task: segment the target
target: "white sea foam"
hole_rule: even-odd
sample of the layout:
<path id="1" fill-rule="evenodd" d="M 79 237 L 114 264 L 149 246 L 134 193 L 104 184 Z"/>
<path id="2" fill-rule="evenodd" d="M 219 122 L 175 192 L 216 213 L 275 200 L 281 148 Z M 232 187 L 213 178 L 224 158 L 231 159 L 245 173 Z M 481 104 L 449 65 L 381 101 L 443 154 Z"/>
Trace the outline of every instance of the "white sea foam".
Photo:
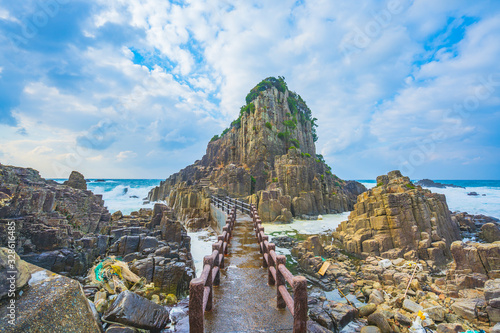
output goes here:
<path id="1" fill-rule="evenodd" d="M 307 235 L 321 234 L 330 231 L 334 231 L 342 221 L 346 221 L 350 212 L 346 212 L 339 214 L 329 214 L 323 215 L 323 220 L 295 220 L 291 223 L 285 224 L 263 223 L 262 226 L 265 228 L 266 234 L 285 234 L 289 236 L 293 236 L 297 233 Z"/>
<path id="2" fill-rule="evenodd" d="M 500 218 L 500 188 L 496 187 L 468 187 L 464 189 L 462 188 L 446 188 L 428 188 L 433 192 L 445 194 L 450 211 L 457 211 L 466 212 L 470 214 L 481 214 L 498 218 Z M 467 194 L 471 192 L 475 192 L 479 194 L 479 196 L 471 196 Z"/>
<path id="3" fill-rule="evenodd" d="M 212 253 L 212 244 L 217 241 L 217 236 L 213 234 L 206 230 L 201 230 L 203 231 L 189 232 L 187 233 L 191 238 L 191 251 L 196 271 L 196 275 L 199 277 L 203 269 L 203 257 Z"/>

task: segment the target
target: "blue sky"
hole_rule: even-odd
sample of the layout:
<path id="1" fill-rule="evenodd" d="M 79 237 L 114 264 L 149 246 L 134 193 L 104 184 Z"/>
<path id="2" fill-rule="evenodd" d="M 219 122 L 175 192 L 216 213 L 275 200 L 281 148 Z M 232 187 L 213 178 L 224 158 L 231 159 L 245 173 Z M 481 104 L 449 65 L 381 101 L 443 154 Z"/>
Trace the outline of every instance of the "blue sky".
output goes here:
<path id="1" fill-rule="evenodd" d="M 231 1 L 209 0 L 185 1 L 145 0 L 76 0 L 14 1 L 0 0 L 0 163 L 37 168 L 44 177 L 67 177 L 73 169 L 90 178 L 163 178 L 201 158 L 211 137 L 221 132 L 237 117 L 245 96 L 256 83 L 268 76 L 284 76 L 289 86 L 306 100 L 319 124 L 317 149 L 340 177 L 347 179 L 370 179 L 396 169 L 413 178 L 456 179 L 500 179 L 500 5 L 498 1 L 433 0 L 297 1 Z"/>

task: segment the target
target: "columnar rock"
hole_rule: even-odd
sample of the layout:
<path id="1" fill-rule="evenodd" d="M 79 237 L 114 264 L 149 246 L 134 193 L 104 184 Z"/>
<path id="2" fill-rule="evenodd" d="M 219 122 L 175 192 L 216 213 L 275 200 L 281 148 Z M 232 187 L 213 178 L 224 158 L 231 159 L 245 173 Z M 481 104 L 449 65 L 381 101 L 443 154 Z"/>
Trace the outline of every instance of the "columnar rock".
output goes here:
<path id="1" fill-rule="evenodd" d="M 414 186 L 408 177 L 403 177 L 399 171 L 393 171 L 386 175 L 377 177 L 377 186 L 370 190 L 358 196 L 357 202 L 347 221 L 342 222 L 334 235 L 341 240 L 348 251 L 359 254 L 372 255 L 378 255 L 391 259 L 404 256 L 411 259 L 419 259 L 430 260 L 439 265 L 444 264 L 447 259 L 451 259 L 450 246 L 453 241 L 460 239 L 459 225 L 451 219 L 445 196 Z"/>
<path id="2" fill-rule="evenodd" d="M 325 164 L 321 155 L 317 155 L 315 146 L 316 134 L 315 130 L 316 124 L 310 110 L 300 96 L 293 92 L 289 91 L 283 79 L 267 78 L 257 85 L 249 94 L 238 118 L 220 136 L 216 135 L 208 144 L 205 156 L 200 160 L 171 176 L 150 192 L 148 197 L 150 201 L 166 200 L 169 204 L 183 220 L 199 217 L 208 219 L 208 197 L 215 191 L 244 199 L 257 205 L 263 219 L 267 221 L 290 221 L 292 216 L 313 215 L 346 211 L 352 209 L 357 195 L 366 190 L 361 184 L 354 182 L 346 182 L 331 173 L 331 169 Z"/>

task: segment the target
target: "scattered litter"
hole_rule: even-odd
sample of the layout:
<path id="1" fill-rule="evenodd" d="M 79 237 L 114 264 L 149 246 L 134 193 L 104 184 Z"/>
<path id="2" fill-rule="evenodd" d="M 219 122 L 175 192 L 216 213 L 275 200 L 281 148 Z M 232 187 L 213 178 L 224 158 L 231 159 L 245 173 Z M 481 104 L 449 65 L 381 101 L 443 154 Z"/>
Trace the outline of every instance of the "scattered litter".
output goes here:
<path id="1" fill-rule="evenodd" d="M 128 264 L 112 256 L 105 259 L 95 266 L 91 268 L 88 275 L 88 279 L 90 280 L 90 285 L 98 287 L 99 289 L 103 289 L 110 294 L 118 294 L 123 291 L 137 288 L 138 287 L 142 287 L 145 281 L 135 274 L 129 269 Z"/>
<path id="2" fill-rule="evenodd" d="M 391 260 L 388 259 L 384 259 L 380 261 L 379 260 L 378 264 L 381 268 L 386 269 L 392 266 L 392 264 Z"/>

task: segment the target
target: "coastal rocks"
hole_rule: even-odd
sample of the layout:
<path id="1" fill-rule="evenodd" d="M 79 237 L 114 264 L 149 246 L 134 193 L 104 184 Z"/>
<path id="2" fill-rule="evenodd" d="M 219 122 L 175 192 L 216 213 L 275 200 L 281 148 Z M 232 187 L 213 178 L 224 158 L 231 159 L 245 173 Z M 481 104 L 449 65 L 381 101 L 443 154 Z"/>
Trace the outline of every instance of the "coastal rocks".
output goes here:
<path id="1" fill-rule="evenodd" d="M 481 229 L 483 225 L 491 223 L 498 227 L 500 222 L 498 219 L 489 216 L 479 215 L 472 215 L 465 212 L 453 212 L 452 215 L 452 220 L 459 224 L 463 237 L 466 238 L 475 237 L 476 233 Z M 487 231 L 491 230 L 489 226 Z M 479 233 L 479 237 L 481 237 L 481 233 Z"/>
<path id="2" fill-rule="evenodd" d="M 85 297 L 81 285 L 76 281 L 39 268 L 33 265 L 28 264 L 29 270 L 31 277 L 29 283 L 30 287 L 17 297 L 15 305 L 16 309 L 15 321 L 13 326 L 11 326 L 12 332 L 43 332 L 66 333 L 93 333 L 101 331 L 100 324 L 96 321 L 89 303 Z M 7 306 L 2 306 L 0 309 L 0 322 L 7 324 L 11 319 L 9 316 L 9 310 Z"/>
<path id="3" fill-rule="evenodd" d="M 130 263 L 130 268 L 132 272 L 145 279 L 146 283 L 153 283 L 159 293 L 173 294 L 179 297 L 186 294 L 189 289 L 189 283 L 194 276 L 193 260 L 190 251 L 190 238 L 182 224 L 173 218 L 172 211 L 167 209 L 163 210 L 158 207 L 158 212 L 154 217 L 160 216 L 160 224 L 155 226 L 154 230 L 138 227 L 128 227 L 116 229 L 111 232 L 116 241 L 108 248 L 108 255 L 119 256 L 126 262 Z M 153 224 L 146 219 L 144 225 L 152 226 Z"/>
<path id="4" fill-rule="evenodd" d="M 377 177 L 377 187 L 370 190 L 360 195 L 354 209 L 349 216 L 349 220 L 342 222 L 334 236 L 342 242 L 348 251 L 365 256 L 374 255 L 389 258 L 400 257 L 404 254 L 408 258 L 418 258 L 429 261 L 434 265 L 443 265 L 451 257 L 449 249 L 451 242 L 460 238 L 460 233 L 458 225 L 452 221 L 444 195 L 433 193 L 420 187 L 415 187 L 410 181 L 408 177 L 403 177 L 399 171 L 393 171 L 386 175 Z"/>
<path id="5" fill-rule="evenodd" d="M 157 331 L 165 328 L 169 320 L 169 313 L 165 308 L 152 302 L 147 299 L 127 290 L 120 293 L 103 317 L 104 320 L 118 323 L 138 328 Z"/>
<path id="6" fill-rule="evenodd" d="M 488 314 L 489 320 L 494 323 L 500 322 L 500 279 L 496 279 L 494 280 L 490 280 L 485 283 L 484 292 L 485 299 L 487 306 L 486 311 Z"/>
<path id="7" fill-rule="evenodd" d="M 85 190 L 87 190 L 87 184 L 83 175 L 80 173 L 76 171 L 72 171 L 68 180 L 63 183 L 63 185 L 66 185 L 76 189 Z"/>
<path id="8" fill-rule="evenodd" d="M 429 179 L 423 179 L 416 182 L 415 185 L 418 185 L 424 187 L 444 188 L 450 187 L 453 188 L 466 188 L 464 187 L 451 184 L 446 184 L 435 182 Z"/>
<path id="9" fill-rule="evenodd" d="M 19 256 L 13 250 L 6 248 L 0 248 L 0 280 L 3 281 L 0 285 L 0 299 L 8 296 L 13 292 L 15 292 L 23 288 L 28 282 L 31 277 L 31 275 L 28 264 L 19 258 Z"/>
<path id="10" fill-rule="evenodd" d="M 451 244 L 451 251 L 454 261 L 450 269 L 447 274 L 448 279 L 451 280 L 455 279 L 457 275 L 470 275 L 473 273 L 478 273 L 491 278 L 496 278 L 500 277 L 500 242 L 485 244 L 471 242 L 465 243 L 458 241 Z"/>
<path id="11" fill-rule="evenodd" d="M 338 332 L 350 322 L 358 318 L 358 310 L 350 305 L 333 301 L 328 301 L 324 302 L 317 300 L 313 302 L 309 302 L 309 315 L 311 319 L 317 322 L 322 326 L 329 330 Z"/>
<path id="12" fill-rule="evenodd" d="M 102 248 L 97 244 L 102 241 L 95 235 L 105 230 L 111 220 L 111 216 L 105 207 L 101 196 L 94 195 L 91 191 L 77 189 L 41 178 L 36 170 L 0 165 L 0 189 L 2 193 L 8 194 L 8 200 L 4 200 L 0 209 L 0 246 L 8 243 L 7 234 L 7 228 L 14 225 L 16 242 L 16 252 L 25 260 L 34 264 L 61 274 L 73 276 L 83 274 L 87 270 L 98 255 L 104 254 L 106 245 Z M 73 179 L 80 176 L 72 176 Z"/>

